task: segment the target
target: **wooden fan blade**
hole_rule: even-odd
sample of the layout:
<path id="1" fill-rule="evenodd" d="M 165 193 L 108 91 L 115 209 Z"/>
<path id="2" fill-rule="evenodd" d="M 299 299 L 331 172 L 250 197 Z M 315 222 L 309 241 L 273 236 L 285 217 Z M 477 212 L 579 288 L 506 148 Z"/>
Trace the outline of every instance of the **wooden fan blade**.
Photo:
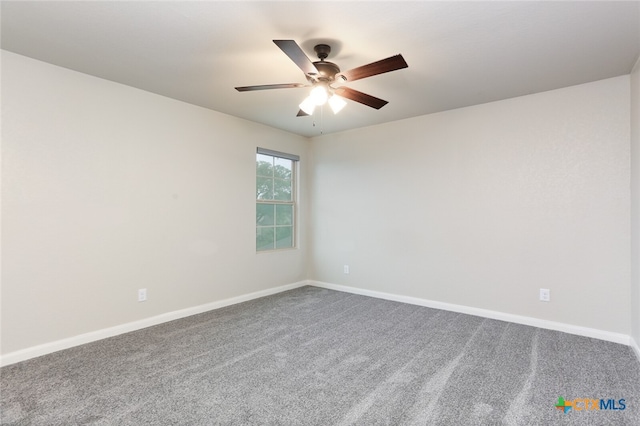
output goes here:
<path id="1" fill-rule="evenodd" d="M 272 40 L 306 75 L 316 76 L 319 73 L 317 69 L 294 40 Z"/>
<path id="2" fill-rule="evenodd" d="M 389 102 L 364 93 L 347 87 L 340 87 L 334 90 L 334 94 L 360 103 L 376 109 L 380 109 Z"/>
<path id="3" fill-rule="evenodd" d="M 300 109 L 297 114 L 296 116 L 299 117 L 305 116 L 309 116 L 309 114 L 308 114 L 301 109 Z"/>
<path id="4" fill-rule="evenodd" d="M 336 80 L 353 81 L 380 74 L 408 67 L 406 62 L 400 54 L 382 60 L 365 65 L 340 73 L 336 75 Z"/>
<path id="5" fill-rule="evenodd" d="M 240 92 L 250 91 L 263 90 L 273 89 L 292 88 L 306 87 L 309 85 L 298 83 L 291 83 L 289 84 L 277 84 L 261 85 L 247 86 L 239 87 L 235 87 L 236 90 Z"/>

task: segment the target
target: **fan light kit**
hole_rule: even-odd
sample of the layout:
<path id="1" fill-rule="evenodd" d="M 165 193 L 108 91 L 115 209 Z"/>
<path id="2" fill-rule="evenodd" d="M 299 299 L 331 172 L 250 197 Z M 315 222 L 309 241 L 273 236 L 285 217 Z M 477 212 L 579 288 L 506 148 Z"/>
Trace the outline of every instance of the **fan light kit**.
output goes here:
<path id="1" fill-rule="evenodd" d="M 235 89 L 241 92 L 250 91 L 287 88 L 311 87 L 310 95 L 301 102 L 297 116 L 308 116 L 313 114 L 316 106 L 321 106 L 328 103 L 335 115 L 348 104 L 343 98 L 349 99 L 373 108 L 380 109 L 389 102 L 344 86 L 333 87 L 332 84 L 340 84 L 408 67 L 402 55 L 397 55 L 343 72 L 342 73 L 337 65 L 331 62 L 325 61 L 331 51 L 331 47 L 326 44 L 319 44 L 313 47 L 320 61 L 311 62 L 299 46 L 294 40 L 272 40 L 304 73 L 309 84 L 292 83 L 288 84 L 276 84 L 236 87 Z"/>

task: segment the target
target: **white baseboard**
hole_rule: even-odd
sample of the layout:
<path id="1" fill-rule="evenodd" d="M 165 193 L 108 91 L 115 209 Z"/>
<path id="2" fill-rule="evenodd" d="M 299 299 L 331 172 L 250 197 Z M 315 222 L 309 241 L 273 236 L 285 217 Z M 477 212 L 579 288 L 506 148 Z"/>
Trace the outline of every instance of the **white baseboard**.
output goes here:
<path id="1" fill-rule="evenodd" d="M 630 337 L 630 345 L 634 351 L 637 358 L 640 363 L 640 348 L 639 343 L 635 341 L 636 340 L 632 337 Z"/>
<path id="2" fill-rule="evenodd" d="M 5 366 L 65 349 L 145 328 L 178 319 L 198 314 L 308 285 L 383 299 L 483 317 L 569 333 L 627 345 L 632 348 L 640 363 L 640 348 L 637 342 L 630 336 L 624 334 L 589 328 L 506 313 L 406 296 L 316 281 L 301 281 L 296 283 L 281 286 L 193 307 L 171 312 L 140 320 L 32 347 L 13 352 L 0 356 L 0 366 Z"/>
<path id="3" fill-rule="evenodd" d="M 419 298 L 369 290 L 347 286 L 315 281 L 309 281 L 309 285 L 334 290 L 416 305 L 477 316 L 531 326 L 574 334 L 622 344 L 630 346 L 632 340 L 629 335 L 584 327 L 523 316 L 478 308 L 429 300 Z M 634 348 L 638 354 L 638 345 Z"/>
<path id="4" fill-rule="evenodd" d="M 4 366 L 73 347 L 122 334 L 138 330 L 170 321 L 198 314 L 274 294 L 304 286 L 309 284 L 308 280 L 281 286 L 251 293 L 180 310 L 166 313 L 136 321 L 87 333 L 72 337 L 16 351 L 0 356 L 0 366 Z"/>

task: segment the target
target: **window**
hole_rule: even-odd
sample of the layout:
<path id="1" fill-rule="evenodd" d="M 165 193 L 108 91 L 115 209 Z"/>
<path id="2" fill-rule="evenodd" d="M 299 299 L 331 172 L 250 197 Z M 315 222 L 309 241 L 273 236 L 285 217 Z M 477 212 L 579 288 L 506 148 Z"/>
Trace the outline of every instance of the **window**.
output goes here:
<path id="1" fill-rule="evenodd" d="M 295 199 L 296 177 L 296 163 L 300 158 L 294 155 L 258 148 L 256 158 L 256 251 L 263 251 L 295 247 L 295 222 L 296 208 Z"/>

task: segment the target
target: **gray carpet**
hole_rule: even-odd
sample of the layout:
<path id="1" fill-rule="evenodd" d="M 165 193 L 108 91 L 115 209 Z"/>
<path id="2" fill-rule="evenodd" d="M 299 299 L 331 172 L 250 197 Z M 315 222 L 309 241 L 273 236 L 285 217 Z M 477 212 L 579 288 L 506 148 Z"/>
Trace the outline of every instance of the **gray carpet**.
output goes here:
<path id="1" fill-rule="evenodd" d="M 0 404 L 2 425 L 452 425 L 592 425 L 640 425 L 640 364 L 630 348 L 622 345 L 532 327 L 317 288 L 305 287 L 62 351 L 0 369 Z M 554 407 L 559 398 L 625 399 L 626 410 L 560 411 Z"/>

